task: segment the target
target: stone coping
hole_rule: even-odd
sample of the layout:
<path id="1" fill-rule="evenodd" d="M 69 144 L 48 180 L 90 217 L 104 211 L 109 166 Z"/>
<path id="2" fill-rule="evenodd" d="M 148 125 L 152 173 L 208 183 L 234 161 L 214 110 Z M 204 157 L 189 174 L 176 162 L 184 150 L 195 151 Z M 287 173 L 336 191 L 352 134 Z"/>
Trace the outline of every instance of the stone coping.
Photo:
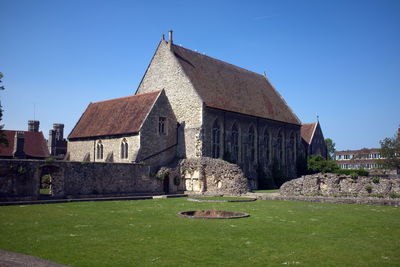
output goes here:
<path id="1" fill-rule="evenodd" d="M 220 199 L 222 200 L 204 199 L 200 199 L 195 196 L 190 196 L 186 199 L 189 201 L 198 202 L 237 202 L 250 202 L 258 200 L 256 199 L 258 198 L 243 196 L 241 196 L 239 197 L 246 198 L 248 199 L 241 199 L 233 200 L 225 199 L 227 200 Z M 200 197 L 204 197 L 206 198 L 208 196 L 197 196 Z M 212 197 L 211 195 L 210 197 Z"/>
<path id="2" fill-rule="evenodd" d="M 255 197 L 259 199 L 270 200 L 296 201 L 301 201 L 323 203 L 332 203 L 353 204 L 376 205 L 400 207 L 400 198 L 388 198 L 366 197 L 339 197 L 317 196 L 307 196 L 301 195 L 287 196 L 283 196 L 278 193 L 248 193 L 245 195 Z"/>
<path id="3" fill-rule="evenodd" d="M 198 210 L 194 211 L 186 211 L 177 213 L 178 216 L 181 216 L 186 218 L 201 219 L 235 219 L 248 217 L 251 216 L 247 213 L 239 212 L 226 211 L 214 210 Z"/>

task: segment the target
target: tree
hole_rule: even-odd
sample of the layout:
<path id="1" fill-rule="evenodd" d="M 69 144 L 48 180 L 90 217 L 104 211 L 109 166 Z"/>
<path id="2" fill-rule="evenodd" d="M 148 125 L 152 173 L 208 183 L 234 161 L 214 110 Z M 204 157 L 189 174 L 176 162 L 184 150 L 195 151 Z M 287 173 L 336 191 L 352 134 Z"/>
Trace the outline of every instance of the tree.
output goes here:
<path id="1" fill-rule="evenodd" d="M 5 135 L 3 131 L 3 129 L 4 125 L 2 123 L 0 126 L 0 144 L 4 144 L 4 145 L 8 146 L 8 140 L 7 140 Z M 3 110 L 0 102 L 0 121 L 2 120 Z M 0 83 L 2 82 L 1 80 L 3 77 L 3 75 L 0 71 Z M 4 86 L 0 86 L 0 90 L 4 90 Z"/>
<path id="2" fill-rule="evenodd" d="M 309 170 L 310 173 L 316 173 L 320 172 L 327 173 L 331 173 L 335 171 L 339 168 L 336 162 L 332 160 L 326 160 L 320 155 L 313 155 L 307 159 L 307 166 Z"/>
<path id="3" fill-rule="evenodd" d="M 379 161 L 379 164 L 383 167 L 381 168 L 389 169 L 393 169 L 397 170 L 397 173 L 400 174 L 400 137 L 399 132 L 396 137 L 390 138 L 384 138 L 386 139 L 380 141 L 381 146 L 380 153 L 382 158 L 384 158 Z"/>
<path id="4" fill-rule="evenodd" d="M 329 160 L 332 160 L 334 156 L 335 151 L 336 153 L 335 144 L 332 139 L 328 138 L 326 138 L 325 141 L 327 147 L 328 157 Z"/>

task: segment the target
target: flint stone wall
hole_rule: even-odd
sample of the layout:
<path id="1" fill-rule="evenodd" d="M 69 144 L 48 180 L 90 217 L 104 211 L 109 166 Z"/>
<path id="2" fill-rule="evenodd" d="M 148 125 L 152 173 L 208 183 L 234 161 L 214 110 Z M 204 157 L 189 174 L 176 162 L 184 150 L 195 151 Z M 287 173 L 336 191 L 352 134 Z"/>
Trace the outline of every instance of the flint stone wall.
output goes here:
<path id="1" fill-rule="evenodd" d="M 63 161 L 51 163 L 39 160 L 0 160 L 0 200 L 13 200 L 17 199 L 26 200 L 34 200 L 39 199 L 40 177 L 45 174 L 50 173 L 52 178 L 52 192 L 54 198 L 62 198 L 70 196 L 89 195 L 114 195 L 134 193 L 159 193 L 163 191 L 162 182 L 150 175 L 150 167 L 138 164 L 110 163 L 93 163 L 67 162 Z"/>
<path id="2" fill-rule="evenodd" d="M 343 196 L 370 196 L 379 195 L 383 197 L 388 196 L 391 194 L 400 194 L 400 179 L 386 178 L 379 178 L 379 182 L 374 183 L 371 177 L 365 177 L 361 176 L 356 179 L 351 178 L 351 176 L 338 174 L 326 173 L 317 173 L 319 174 L 308 175 L 289 181 L 283 184 L 280 189 L 280 194 L 284 196 L 303 195 Z"/>
<path id="3" fill-rule="evenodd" d="M 205 157 L 199 158 L 190 158 L 181 160 L 171 167 L 160 169 L 158 175 L 168 172 L 170 177 L 181 177 L 182 182 L 179 188 L 175 189 L 185 190 L 188 193 L 208 194 L 237 195 L 243 194 L 249 191 L 250 189 L 248 180 L 239 166 L 235 164 L 232 164 L 223 160 Z"/>

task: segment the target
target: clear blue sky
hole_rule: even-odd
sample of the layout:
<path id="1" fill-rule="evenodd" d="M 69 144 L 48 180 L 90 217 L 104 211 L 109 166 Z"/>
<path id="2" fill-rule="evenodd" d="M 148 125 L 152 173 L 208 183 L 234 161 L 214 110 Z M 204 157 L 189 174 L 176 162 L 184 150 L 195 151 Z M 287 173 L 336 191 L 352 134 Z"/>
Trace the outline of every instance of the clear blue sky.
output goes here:
<path id="1" fill-rule="evenodd" d="M 349 0 L 303 1 L 298 0 L 254 1 L 130 1 L 111 0 L 107 1 L 73 0 L 64 1 L 0 0 L 0 72 L 4 73 L 3 84 L 6 88 L 0 95 L 4 111 L 3 122 L 6 129 L 26 129 L 28 120 L 34 118 L 41 121 L 41 130 L 47 135 L 53 123 L 64 123 L 66 135 L 70 132 L 89 103 L 134 94 L 162 35 L 170 29 L 174 29 L 174 42 L 187 47 L 258 73 L 265 73 L 303 123 L 313 122 L 319 114 L 324 136 L 334 139 L 337 150 L 379 146 L 379 140 L 394 135 L 400 123 L 400 0 L 353 1 Z"/>

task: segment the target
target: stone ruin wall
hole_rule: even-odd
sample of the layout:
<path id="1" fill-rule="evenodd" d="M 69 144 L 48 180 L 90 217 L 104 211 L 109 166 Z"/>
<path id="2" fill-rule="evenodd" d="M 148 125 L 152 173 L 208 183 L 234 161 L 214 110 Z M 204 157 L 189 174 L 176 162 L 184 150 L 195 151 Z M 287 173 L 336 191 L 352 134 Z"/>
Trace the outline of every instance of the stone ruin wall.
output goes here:
<path id="1" fill-rule="evenodd" d="M 348 175 L 325 173 L 317 173 L 319 174 L 308 175 L 289 181 L 283 184 L 280 189 L 280 194 L 284 196 L 302 195 L 311 196 L 315 196 L 319 195 L 324 196 L 331 196 L 335 197 L 340 196 L 358 196 L 367 197 L 371 196 L 382 197 L 388 197 L 392 194 L 400 194 L 400 179 L 376 177 L 366 177 L 360 176 L 355 179 Z"/>
<path id="2" fill-rule="evenodd" d="M 76 197 L 90 195 L 114 195 L 134 193 L 163 193 L 162 182 L 151 175 L 149 166 L 137 164 L 111 163 L 89 163 L 59 161 L 51 163 L 39 160 L 0 160 L 0 200 L 35 200 L 39 198 L 40 177 L 48 171 L 50 171 L 52 178 L 52 190 L 55 198 L 62 198 L 72 196 Z"/>
<path id="3" fill-rule="evenodd" d="M 157 175 L 162 176 L 167 172 L 169 177 L 180 177 L 180 185 L 174 190 L 184 190 L 190 194 L 229 195 L 238 195 L 246 193 L 250 190 L 248 180 L 239 166 L 227 162 L 220 159 L 216 159 L 204 157 L 200 158 L 190 158 L 181 160 L 172 167 L 165 168 L 161 168 Z"/>

